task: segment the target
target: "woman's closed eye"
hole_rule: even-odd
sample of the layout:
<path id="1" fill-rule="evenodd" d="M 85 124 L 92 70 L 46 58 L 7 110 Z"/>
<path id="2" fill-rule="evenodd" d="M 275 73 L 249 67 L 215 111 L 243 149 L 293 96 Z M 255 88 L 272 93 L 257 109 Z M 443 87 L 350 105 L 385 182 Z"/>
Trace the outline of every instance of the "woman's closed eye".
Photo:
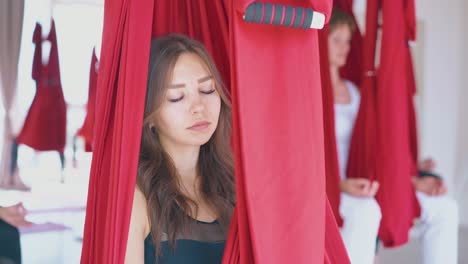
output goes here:
<path id="1" fill-rule="evenodd" d="M 211 86 L 205 87 L 199 89 L 199 92 L 202 94 L 208 95 L 212 94 L 217 91 L 216 90 L 214 87 Z M 168 96 L 168 101 L 173 103 L 181 101 L 184 97 L 184 94 L 182 94 L 176 95 L 178 94 L 173 94 Z"/>
<path id="2" fill-rule="evenodd" d="M 168 102 L 169 101 L 173 103 L 181 101 L 184 97 L 183 94 L 182 96 L 175 98 L 168 98 Z"/>
<path id="3" fill-rule="evenodd" d="M 169 101 L 173 103 L 181 101 L 183 99 L 183 95 L 182 97 L 175 99 L 169 99 Z"/>
<path id="4" fill-rule="evenodd" d="M 211 94 L 215 92 L 217 90 L 213 88 L 209 88 L 211 89 L 201 89 L 200 92 L 204 94 Z"/>

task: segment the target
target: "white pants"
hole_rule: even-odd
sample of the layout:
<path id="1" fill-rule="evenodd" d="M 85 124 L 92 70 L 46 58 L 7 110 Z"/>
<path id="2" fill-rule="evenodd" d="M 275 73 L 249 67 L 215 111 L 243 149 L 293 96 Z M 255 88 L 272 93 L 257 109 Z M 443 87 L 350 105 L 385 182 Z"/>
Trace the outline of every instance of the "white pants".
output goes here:
<path id="1" fill-rule="evenodd" d="M 341 202 L 339 210 L 344 222 L 341 232 L 342 237 L 350 259 L 352 264 L 373 264 L 376 248 L 376 241 L 381 218 L 381 212 L 379 206 L 374 198 L 362 198 L 354 197 L 344 193 L 341 193 Z"/>
<path id="2" fill-rule="evenodd" d="M 458 208 L 456 202 L 447 196 L 430 196 L 418 191 L 416 194 L 421 207 L 421 216 L 418 222 L 411 231 L 411 236 L 417 235 L 421 239 L 423 264 L 456 264 L 458 256 Z"/>

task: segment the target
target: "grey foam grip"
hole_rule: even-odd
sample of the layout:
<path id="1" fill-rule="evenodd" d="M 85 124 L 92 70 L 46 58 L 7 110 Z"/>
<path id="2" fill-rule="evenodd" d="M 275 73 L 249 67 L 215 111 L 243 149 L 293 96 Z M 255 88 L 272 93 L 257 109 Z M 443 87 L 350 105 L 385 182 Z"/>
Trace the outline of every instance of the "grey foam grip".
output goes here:
<path id="1" fill-rule="evenodd" d="M 276 4 L 274 6 L 270 3 L 252 2 L 246 9 L 244 16 L 244 21 L 255 23 L 270 24 L 289 27 L 305 29 L 322 29 L 325 24 L 326 19 L 324 14 L 314 11 L 313 9 L 300 7 L 294 7 L 286 5 Z M 273 6 L 275 11 L 273 16 Z"/>
<path id="2" fill-rule="evenodd" d="M 290 26 L 292 21 L 293 7 L 289 6 L 286 6 L 286 10 L 285 17 L 284 21 L 283 26 Z"/>
<path id="3" fill-rule="evenodd" d="M 266 24 L 270 24 L 271 19 L 272 15 L 272 13 L 273 5 L 269 3 L 266 3 L 265 6 L 265 14 L 263 23 Z"/>
<path id="4" fill-rule="evenodd" d="M 296 13 L 293 26 L 295 28 L 300 28 L 301 26 L 302 19 L 303 15 L 303 11 L 304 9 L 300 7 L 296 7 L 295 10 L 296 8 Z"/>
<path id="5" fill-rule="evenodd" d="M 311 22 L 312 24 L 313 15 L 313 11 L 310 9 L 306 9 L 306 14 L 305 14 L 306 16 L 304 20 L 304 21 L 302 28 L 304 29 L 306 29 L 310 28 Z"/>
<path id="6" fill-rule="evenodd" d="M 248 22 L 252 22 L 254 17 L 255 11 L 255 5 L 251 4 L 253 5 L 249 5 L 246 10 L 244 19 Z"/>
<path id="7" fill-rule="evenodd" d="M 255 5 L 255 16 L 254 21 L 255 23 L 259 23 L 261 22 L 263 7 L 263 3 L 256 2 Z"/>
<path id="8" fill-rule="evenodd" d="M 283 11 L 284 6 L 279 4 L 275 4 L 275 15 L 273 20 L 273 24 L 276 25 L 281 25 L 281 22 Z"/>

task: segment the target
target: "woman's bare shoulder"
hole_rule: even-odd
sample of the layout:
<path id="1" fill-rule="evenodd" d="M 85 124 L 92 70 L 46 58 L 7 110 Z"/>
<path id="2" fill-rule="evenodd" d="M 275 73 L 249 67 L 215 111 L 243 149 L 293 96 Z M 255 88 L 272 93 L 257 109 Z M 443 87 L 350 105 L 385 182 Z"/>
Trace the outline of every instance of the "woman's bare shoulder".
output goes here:
<path id="1" fill-rule="evenodd" d="M 134 226 L 138 232 L 142 232 L 145 236 L 149 233 L 150 227 L 148 214 L 147 201 L 143 193 L 137 185 L 135 188 L 131 217 L 131 225 L 135 225 Z"/>

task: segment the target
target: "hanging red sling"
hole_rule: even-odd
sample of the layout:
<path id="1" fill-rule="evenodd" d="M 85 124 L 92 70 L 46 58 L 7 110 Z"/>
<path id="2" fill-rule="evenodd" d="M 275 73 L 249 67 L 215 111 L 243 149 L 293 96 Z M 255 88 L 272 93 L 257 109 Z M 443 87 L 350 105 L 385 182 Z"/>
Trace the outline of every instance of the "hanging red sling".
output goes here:
<path id="1" fill-rule="evenodd" d="M 92 152 L 93 134 L 95 120 L 96 96 L 97 77 L 98 67 L 98 60 L 96 56 L 95 50 L 93 47 L 92 59 L 91 59 L 89 79 L 88 97 L 88 101 L 86 107 L 86 116 L 82 127 L 78 130 L 77 135 L 83 138 L 85 142 L 85 152 Z"/>
<path id="2" fill-rule="evenodd" d="M 412 103 L 414 91 L 414 80 L 408 41 L 414 39 L 414 4 L 412 0 L 382 0 L 382 17 L 383 21 L 381 55 L 380 64 L 377 74 L 377 130 L 378 154 L 376 170 L 378 179 L 381 184 L 381 188 L 377 195 L 377 198 L 382 210 L 382 218 L 379 236 L 386 246 L 398 246 L 407 243 L 409 230 L 414 225 L 414 218 L 420 216 L 420 208 L 415 195 L 415 191 L 411 179 L 415 174 L 414 146 L 412 140 L 414 129 L 414 109 Z M 407 7 L 413 10 L 412 14 L 407 12 Z"/>
<path id="3" fill-rule="evenodd" d="M 82 263 L 123 263 L 136 174 L 145 92 L 150 37 L 171 32 L 185 33 L 203 42 L 220 66 L 223 75 L 229 74 L 234 106 L 234 142 L 236 159 L 237 205 L 225 251 L 225 263 L 284 263 L 285 258 L 296 263 L 312 263 L 316 260 L 328 263 L 346 263 L 347 257 L 340 240 L 338 231 L 325 197 L 321 92 L 316 31 L 246 24 L 238 11 L 245 12 L 246 2 L 230 2 L 226 9 L 223 2 L 207 0 L 193 6 L 191 1 L 120 1 L 106 2 L 102 51 L 97 94 L 98 105 L 96 115 L 96 138 L 89 190 Z M 250 57 L 256 43 L 267 46 L 269 51 L 261 49 L 261 59 L 257 63 L 263 62 L 271 51 L 270 60 L 274 60 L 276 51 L 281 52 L 280 59 L 293 68 L 282 71 L 281 65 L 260 64 L 271 68 L 251 70 L 256 57 Z M 305 1 L 306 5 L 328 14 L 331 2 Z M 308 47 L 305 54 L 311 57 L 306 61 L 300 55 L 304 53 L 284 46 L 289 43 L 298 46 L 302 40 Z M 275 79 L 270 78 L 274 72 L 280 73 L 278 84 L 270 86 Z M 280 108 L 274 105 L 285 103 L 283 116 L 276 116 Z M 265 117 L 267 122 L 252 123 L 257 117 Z M 266 40 L 278 40 L 281 45 L 269 45 Z M 291 83 L 284 85 L 288 77 L 301 77 L 291 79 Z M 230 63 L 222 64 L 227 58 L 231 58 Z M 292 62 L 302 61 L 302 66 Z M 255 208 L 253 216 L 249 208 Z M 259 27 L 267 29 L 261 33 Z M 287 123 L 280 124 L 281 118 Z M 271 150 L 281 150 L 275 154 Z M 284 165 L 278 170 L 279 163 Z M 284 95 L 291 95 L 289 100 Z"/>
<path id="4" fill-rule="evenodd" d="M 278 23 L 282 14 L 287 25 L 294 25 L 297 20 L 287 21 L 288 11 L 280 6 L 248 1 L 231 1 L 229 6 L 231 53 L 231 67 L 235 152 L 236 161 L 237 207 L 225 253 L 224 263 L 323 263 L 349 263 L 332 214 L 326 203 L 324 173 L 323 139 L 320 72 L 317 31 L 283 26 L 261 25 Z M 330 15 L 330 1 L 302 1 L 303 6 Z M 255 23 L 245 23 L 244 18 L 248 16 L 249 8 L 253 8 Z M 276 1 L 282 4 L 290 4 L 290 9 L 295 8 L 293 1 Z M 299 6 L 295 11 L 295 16 L 300 17 Z M 273 14 L 268 12 L 274 8 Z"/>
<path id="5" fill-rule="evenodd" d="M 366 177 L 380 182 L 380 188 L 376 197 L 382 210 L 382 218 L 379 237 L 387 247 L 398 246 L 407 243 L 409 230 L 413 225 L 413 220 L 420 215 L 420 208 L 415 196 L 415 192 L 410 178 L 415 174 L 417 154 L 415 116 L 412 98 L 414 91 L 414 80 L 408 41 L 414 38 L 414 1 L 405 1 L 369 0 L 367 7 L 366 35 L 364 39 L 364 49 L 363 64 L 364 68 L 363 83 L 361 87 L 361 106 L 357 119 L 352 141 L 348 171 L 348 176 L 355 177 Z M 377 71 L 374 66 L 378 25 L 378 12 L 381 7 L 383 16 L 382 41 L 379 69 Z"/>
<path id="6" fill-rule="evenodd" d="M 32 77 L 36 84 L 36 93 L 25 120 L 22 129 L 17 138 L 17 143 L 27 145 L 35 150 L 44 151 L 57 150 L 55 151 L 63 152 L 66 140 L 66 105 L 62 91 L 56 33 L 54 20 L 52 20 L 50 32 L 47 39 L 51 44 L 49 59 L 45 66 L 42 62 L 42 33 L 41 26 L 37 23 L 34 33 L 33 41 L 36 45 L 33 62 L 33 68 Z"/>
<path id="7" fill-rule="evenodd" d="M 331 83 L 328 47 L 328 25 L 319 34 L 320 61 L 321 69 L 322 96 L 323 106 L 323 118 L 325 161 L 326 183 L 326 192 L 334 215 L 339 226 L 342 226 L 343 222 L 339 211 L 341 191 L 340 186 L 341 177 L 340 176 L 336 142 L 335 131 L 334 101 L 333 94 L 333 89 Z"/>

